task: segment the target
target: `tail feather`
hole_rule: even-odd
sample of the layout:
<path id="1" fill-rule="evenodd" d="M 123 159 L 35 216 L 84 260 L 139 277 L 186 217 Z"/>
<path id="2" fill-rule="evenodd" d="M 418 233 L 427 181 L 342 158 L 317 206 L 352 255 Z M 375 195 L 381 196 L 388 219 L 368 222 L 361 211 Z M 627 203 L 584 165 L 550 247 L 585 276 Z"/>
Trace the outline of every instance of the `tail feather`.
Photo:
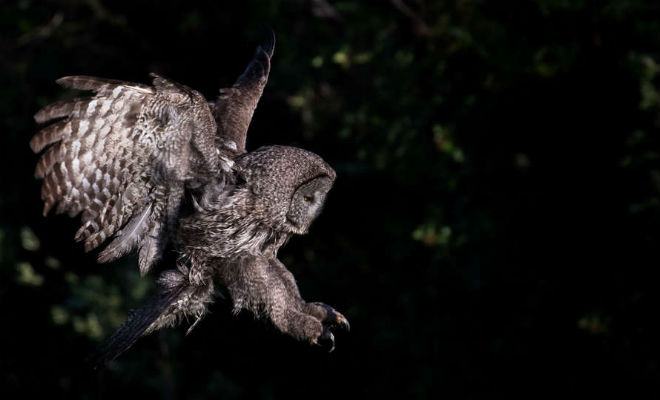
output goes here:
<path id="1" fill-rule="evenodd" d="M 179 296 L 185 287 L 182 285 L 169 290 L 163 291 L 149 301 L 142 307 L 132 312 L 127 319 L 100 347 L 96 352 L 89 357 L 88 362 L 94 368 L 103 367 L 108 363 L 116 358 L 131 347 L 145 332 L 149 327 Z"/>

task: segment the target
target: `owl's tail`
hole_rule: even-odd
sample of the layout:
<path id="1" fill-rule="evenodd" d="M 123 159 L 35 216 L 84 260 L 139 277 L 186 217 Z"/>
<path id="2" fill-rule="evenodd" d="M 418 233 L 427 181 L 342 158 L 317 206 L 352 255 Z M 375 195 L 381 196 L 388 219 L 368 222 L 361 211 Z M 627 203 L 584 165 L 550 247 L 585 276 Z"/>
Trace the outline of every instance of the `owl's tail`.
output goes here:
<path id="1" fill-rule="evenodd" d="M 131 312 L 126 320 L 101 346 L 98 350 L 89 357 L 87 361 L 95 369 L 99 367 L 103 367 L 108 363 L 116 358 L 133 345 L 147 330 L 168 308 L 179 296 L 185 288 L 185 286 L 178 286 L 161 291 L 159 294 L 151 299 L 142 307 Z"/>

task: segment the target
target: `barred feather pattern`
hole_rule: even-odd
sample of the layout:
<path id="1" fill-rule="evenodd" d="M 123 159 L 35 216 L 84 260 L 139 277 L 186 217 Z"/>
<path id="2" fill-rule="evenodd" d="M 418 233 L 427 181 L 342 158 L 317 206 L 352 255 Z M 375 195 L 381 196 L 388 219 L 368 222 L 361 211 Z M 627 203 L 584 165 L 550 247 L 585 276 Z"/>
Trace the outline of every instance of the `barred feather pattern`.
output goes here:
<path id="1" fill-rule="evenodd" d="M 99 262 L 109 262 L 139 247 L 140 270 L 144 275 L 160 256 L 168 236 L 172 231 L 187 182 L 208 180 L 219 173 L 218 152 L 215 147 L 216 124 L 207 102 L 200 94 L 184 86 L 153 74 L 153 86 L 83 76 L 65 77 L 56 81 L 62 86 L 74 89 L 95 91 L 95 96 L 57 102 L 46 107 L 35 115 L 36 121 L 41 123 L 55 119 L 61 119 L 43 129 L 32 138 L 30 145 L 34 153 L 46 149 L 36 166 L 35 176 L 43 180 L 41 195 L 44 202 L 44 215 L 56 204 L 56 213 L 81 214 L 81 226 L 75 236 L 76 240 L 85 242 L 86 251 L 96 248 L 114 235 L 114 239 L 99 256 Z"/>

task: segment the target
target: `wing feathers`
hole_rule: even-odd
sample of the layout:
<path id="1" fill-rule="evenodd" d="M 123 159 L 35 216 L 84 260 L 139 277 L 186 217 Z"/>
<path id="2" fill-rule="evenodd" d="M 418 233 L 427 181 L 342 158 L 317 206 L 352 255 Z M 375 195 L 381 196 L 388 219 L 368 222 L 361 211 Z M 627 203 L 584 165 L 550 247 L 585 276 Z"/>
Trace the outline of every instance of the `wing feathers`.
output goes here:
<path id="1" fill-rule="evenodd" d="M 240 88 L 245 88 L 253 86 L 260 86 L 258 96 L 260 96 L 269 74 L 270 68 L 270 60 L 273 56 L 275 43 L 275 37 L 273 31 L 270 32 L 264 44 L 257 47 L 254 57 L 242 75 L 237 80 L 233 87 Z"/>
<path id="2" fill-rule="evenodd" d="M 239 77 L 234 85 L 230 88 L 220 90 L 220 95 L 214 105 L 214 115 L 218 125 L 219 137 L 228 143 L 235 143 L 238 153 L 244 152 L 247 132 L 252 117 L 267 81 L 270 69 L 270 60 L 274 52 L 275 40 L 274 33 L 270 30 L 270 34 L 265 43 L 257 48 L 256 53 L 244 72 Z"/>
<path id="3" fill-rule="evenodd" d="M 136 247 L 140 248 L 140 267 L 143 274 L 159 257 L 170 226 L 165 222 L 177 217 L 169 215 L 176 208 L 166 208 L 174 186 L 181 187 L 188 178 L 200 176 L 212 176 L 217 166 L 217 155 L 213 144 L 217 128 L 210 109 L 205 99 L 198 92 L 154 74 L 154 87 L 138 84 L 85 76 L 73 76 L 61 78 L 57 82 L 64 87 L 95 92 L 93 97 L 60 101 L 45 107 L 34 116 L 37 122 L 63 118 L 44 128 L 29 141 L 33 152 L 45 151 L 36 166 L 35 176 L 43 180 L 41 196 L 44 202 L 44 215 L 57 204 L 56 212 L 75 216 L 82 212 L 81 225 L 75 236 L 76 240 L 85 242 L 85 250 L 94 249 L 116 234 L 115 238 L 99 256 L 99 261 L 107 262 L 126 254 Z M 195 143 L 196 149 L 205 151 L 190 151 L 191 143 Z"/>
<path id="4" fill-rule="evenodd" d="M 136 83 L 132 83 L 109 79 L 87 76 L 68 76 L 57 79 L 56 82 L 61 86 L 67 88 L 80 90 L 93 91 L 99 93 L 105 93 L 113 90 L 119 87 L 123 89 L 128 89 L 140 91 L 146 94 L 150 93 L 154 93 L 153 89 L 148 86 Z"/>
<path id="5" fill-rule="evenodd" d="M 150 77 L 152 77 L 152 81 L 155 87 L 160 90 L 173 91 L 173 92 L 184 93 L 191 97 L 195 95 L 195 91 L 186 86 L 174 81 L 172 81 L 162 76 L 155 73 L 149 73 Z"/>
<path id="6" fill-rule="evenodd" d="M 99 254 L 98 261 L 102 263 L 110 261 L 120 257 L 131 251 L 142 238 L 149 227 L 152 208 L 150 204 L 143 209 L 141 213 L 132 217 L 128 224 L 124 228 L 117 232 L 116 238 Z"/>
<path id="7" fill-rule="evenodd" d="M 74 100 L 61 100 L 63 101 L 58 101 L 47 106 L 42 109 L 35 114 L 34 118 L 36 122 L 41 123 L 45 122 L 51 119 L 54 119 L 64 117 L 74 113 L 74 111 L 79 102 Z"/>
<path id="8" fill-rule="evenodd" d="M 42 179 L 48 174 L 52 171 L 54 165 L 59 162 L 64 158 L 65 154 L 65 149 L 59 143 L 47 149 L 39 161 L 36 167 L 34 176 L 37 178 Z"/>
<path id="9" fill-rule="evenodd" d="M 151 267 L 160 257 L 165 243 L 161 237 L 162 224 L 158 222 L 151 224 L 153 225 L 148 233 L 144 237 L 140 244 L 139 257 L 139 266 L 140 274 L 144 275 L 149 271 Z"/>
<path id="10" fill-rule="evenodd" d="M 57 122 L 43 129 L 32 138 L 30 142 L 30 146 L 33 152 L 37 153 L 43 150 L 47 146 L 56 142 L 70 137 L 72 131 L 71 126 L 71 122 L 69 119 Z"/>

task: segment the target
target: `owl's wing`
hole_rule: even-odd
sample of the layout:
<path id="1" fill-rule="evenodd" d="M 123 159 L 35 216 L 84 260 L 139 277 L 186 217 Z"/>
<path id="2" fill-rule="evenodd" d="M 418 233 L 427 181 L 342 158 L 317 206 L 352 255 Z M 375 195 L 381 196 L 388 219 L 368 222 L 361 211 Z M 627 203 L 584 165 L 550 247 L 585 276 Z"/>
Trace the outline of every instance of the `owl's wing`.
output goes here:
<path id="1" fill-rule="evenodd" d="M 258 46 L 256 53 L 244 72 L 239 77 L 232 87 L 220 89 L 220 95 L 214 105 L 214 114 L 218 127 L 218 135 L 223 142 L 235 144 L 237 153 L 244 153 L 247 131 L 252 117 L 267 81 L 270 69 L 270 60 L 274 54 L 275 38 L 274 32 L 270 31 L 267 39 L 263 45 Z"/>
<path id="2" fill-rule="evenodd" d="M 109 262 L 139 247 L 139 269 L 144 275 L 161 255 L 170 229 L 176 220 L 186 182 L 192 180 L 207 180 L 217 174 L 218 159 L 214 143 L 217 127 L 207 102 L 198 92 L 153 74 L 153 86 L 82 76 L 63 77 L 56 82 L 64 87 L 95 92 L 94 96 L 57 102 L 44 108 L 34 116 L 38 123 L 58 119 L 34 136 L 29 144 L 36 154 L 46 148 L 36 167 L 35 176 L 43 180 L 41 196 L 45 203 L 44 216 L 55 204 L 57 213 L 67 212 L 72 217 L 82 213 L 81 226 L 75 236 L 76 240 L 85 242 L 86 251 L 96 248 L 114 235 L 114 239 L 99 255 L 99 262 Z"/>

